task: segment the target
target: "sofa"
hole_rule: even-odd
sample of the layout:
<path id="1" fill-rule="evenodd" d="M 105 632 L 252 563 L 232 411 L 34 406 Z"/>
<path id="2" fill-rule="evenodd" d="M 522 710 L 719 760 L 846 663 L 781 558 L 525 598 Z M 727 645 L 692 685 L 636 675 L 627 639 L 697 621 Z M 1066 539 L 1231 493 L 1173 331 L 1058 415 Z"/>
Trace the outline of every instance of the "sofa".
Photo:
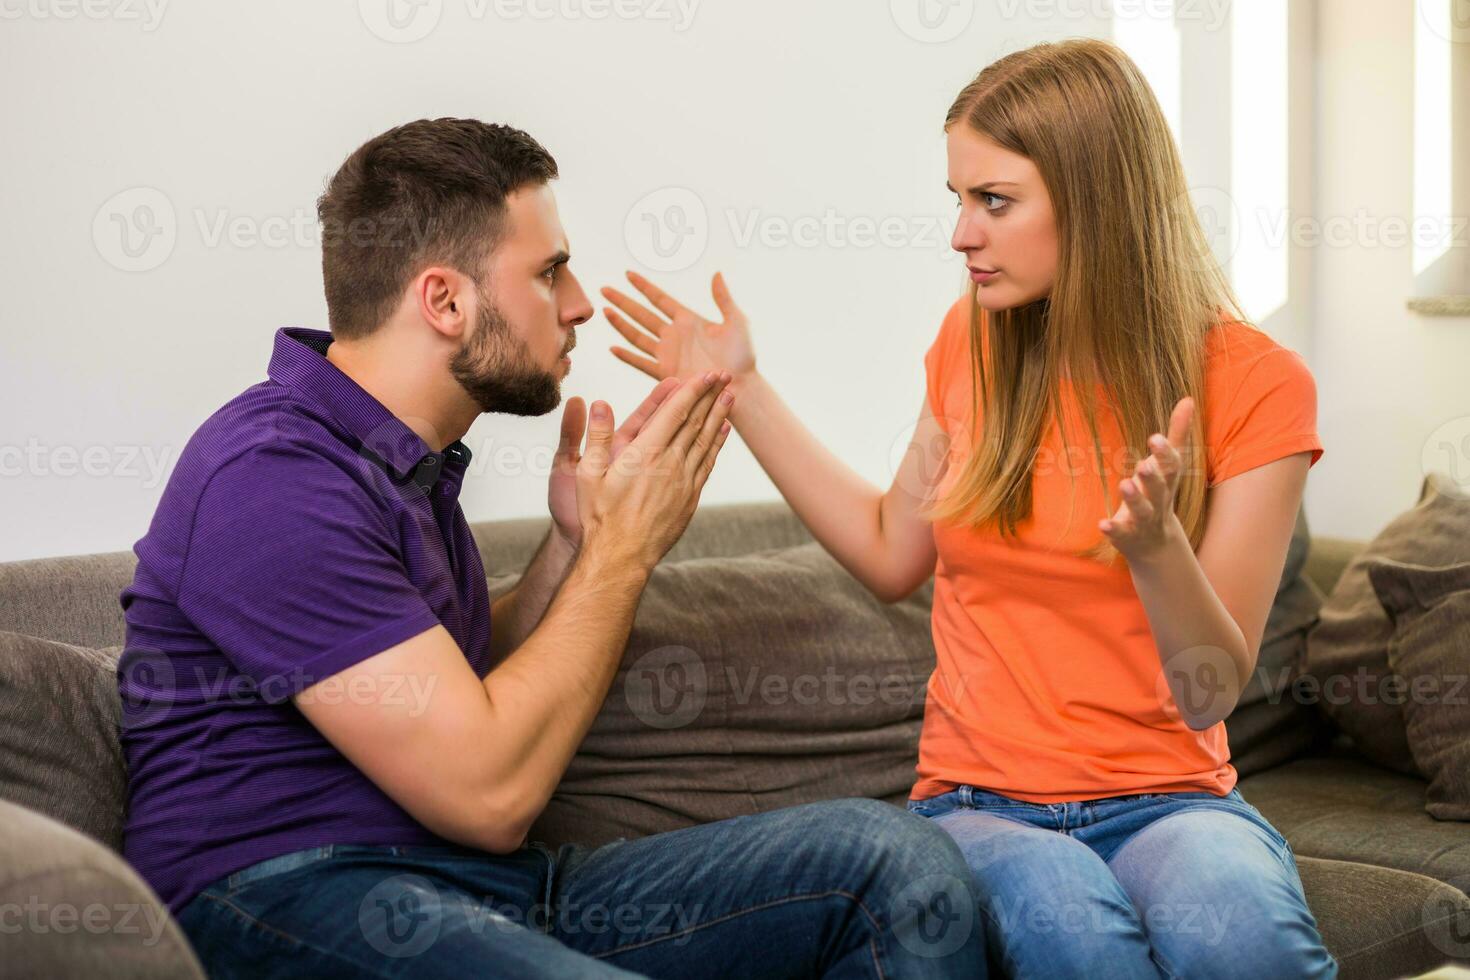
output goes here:
<path id="1" fill-rule="evenodd" d="M 552 844 L 570 840 L 597 843 L 821 799 L 862 795 L 901 805 L 911 787 L 925 684 L 935 661 L 927 630 L 932 581 L 906 600 L 887 606 L 872 601 L 813 541 L 783 502 L 705 507 L 653 575 L 610 696 L 531 837 Z M 127 777 L 118 745 L 115 669 L 125 630 L 117 595 L 131 580 L 135 556 L 120 552 L 0 563 L 0 976 L 203 976 L 186 939 L 144 882 L 120 857 Z M 1435 820 L 1424 811 L 1426 781 L 1370 763 L 1316 709 L 1292 696 L 1283 684 L 1254 691 L 1255 714 L 1240 708 L 1228 724 L 1244 795 L 1283 832 L 1296 854 L 1310 907 L 1345 978 L 1411 977 L 1446 964 L 1470 962 L 1470 823 Z M 1288 666 L 1317 606 L 1363 543 L 1310 537 L 1301 519 L 1263 650 Z M 509 588 L 547 530 L 544 519 L 475 523 L 492 595 Z"/>

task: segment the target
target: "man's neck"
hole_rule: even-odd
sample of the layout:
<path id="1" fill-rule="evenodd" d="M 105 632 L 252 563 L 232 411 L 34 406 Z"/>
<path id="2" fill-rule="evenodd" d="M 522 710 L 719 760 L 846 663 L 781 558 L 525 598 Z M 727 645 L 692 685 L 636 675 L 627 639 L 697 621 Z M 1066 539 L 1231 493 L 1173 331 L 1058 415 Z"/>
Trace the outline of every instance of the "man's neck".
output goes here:
<path id="1" fill-rule="evenodd" d="M 463 437 L 477 414 L 467 395 L 457 404 L 446 405 L 427 374 L 404 368 L 421 359 L 387 355 L 362 345 L 350 345 L 335 340 L 327 346 L 326 358 L 412 430 L 436 453 Z"/>

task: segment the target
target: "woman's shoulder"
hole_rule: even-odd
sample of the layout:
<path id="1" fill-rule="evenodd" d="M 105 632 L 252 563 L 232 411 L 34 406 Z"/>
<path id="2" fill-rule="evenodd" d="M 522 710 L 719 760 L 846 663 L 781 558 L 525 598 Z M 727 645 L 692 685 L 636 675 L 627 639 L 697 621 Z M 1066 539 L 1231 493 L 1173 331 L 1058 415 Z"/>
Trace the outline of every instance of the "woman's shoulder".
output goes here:
<path id="1" fill-rule="evenodd" d="M 1205 361 L 1206 384 L 1234 384 L 1248 375 L 1267 369 L 1273 373 L 1306 371 L 1305 362 L 1297 352 L 1283 345 L 1254 325 L 1241 320 L 1226 318 L 1216 323 L 1206 334 Z"/>

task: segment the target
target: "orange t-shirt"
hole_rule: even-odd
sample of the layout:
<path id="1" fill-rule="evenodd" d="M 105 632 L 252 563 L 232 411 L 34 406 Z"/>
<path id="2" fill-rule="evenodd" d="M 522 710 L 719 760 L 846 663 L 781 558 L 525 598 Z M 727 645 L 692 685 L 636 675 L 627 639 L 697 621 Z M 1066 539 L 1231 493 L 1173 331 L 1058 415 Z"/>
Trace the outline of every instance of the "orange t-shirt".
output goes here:
<path id="1" fill-rule="evenodd" d="M 1236 784 L 1224 724 L 1192 732 L 1161 697 L 1161 665 L 1146 614 L 1123 560 L 1110 566 L 1074 554 L 1104 538 L 1096 524 L 1105 514 L 1092 443 L 1065 387 L 1063 407 L 1070 439 L 1065 445 L 1054 419 L 1041 444 L 1033 471 L 1033 509 L 1013 539 L 948 522 L 933 525 L 938 557 L 931 617 L 938 664 L 930 679 L 913 798 L 928 798 L 966 783 L 1028 802 L 1053 803 L 1138 793 L 1204 791 L 1223 796 Z M 1248 324 L 1226 320 L 1210 333 L 1206 346 L 1204 426 L 1208 486 L 1279 458 L 1309 450 L 1314 465 L 1323 453 L 1316 431 L 1316 383 L 1301 357 Z M 968 296 L 952 306 L 925 358 L 929 409 L 951 437 L 948 467 L 939 492 L 950 487 L 967 457 L 972 389 Z M 1099 406 L 1099 433 L 1115 509 L 1116 484 L 1132 471 L 1116 421 Z"/>

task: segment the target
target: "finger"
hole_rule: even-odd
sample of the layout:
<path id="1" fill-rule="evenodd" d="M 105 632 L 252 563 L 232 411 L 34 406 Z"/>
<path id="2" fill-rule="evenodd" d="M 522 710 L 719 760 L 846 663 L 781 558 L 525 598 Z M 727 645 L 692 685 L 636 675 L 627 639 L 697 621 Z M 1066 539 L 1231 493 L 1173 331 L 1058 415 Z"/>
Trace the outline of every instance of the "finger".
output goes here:
<path id="1" fill-rule="evenodd" d="M 1168 441 L 1175 447 L 1183 447 L 1187 445 L 1190 426 L 1193 418 L 1195 406 L 1193 398 L 1185 397 L 1179 401 L 1172 412 L 1168 432 Z"/>
<path id="2" fill-rule="evenodd" d="M 668 378 L 656 385 L 640 405 L 616 430 L 613 441 L 612 452 L 615 457 L 624 445 L 632 441 L 644 425 L 654 414 L 657 408 L 670 393 L 678 387 L 678 379 Z"/>
<path id="3" fill-rule="evenodd" d="M 702 489 L 710 474 L 717 458 L 732 429 L 731 423 L 726 419 L 717 433 L 713 444 L 706 453 L 695 475 L 695 481 L 696 491 Z"/>
<path id="4" fill-rule="evenodd" d="M 611 458 L 610 450 L 613 433 L 613 417 L 610 406 L 601 400 L 592 402 L 586 447 L 579 465 L 579 472 L 584 472 L 594 476 L 600 476 L 606 472 Z"/>
<path id="5" fill-rule="evenodd" d="M 671 320 L 679 313 L 693 313 L 691 311 L 639 273 L 629 270 L 626 274 L 629 280 L 654 306 L 658 310 Z"/>
<path id="6" fill-rule="evenodd" d="M 688 418 L 694 406 L 719 376 L 719 372 L 709 371 L 683 380 L 677 389 L 667 396 L 659 406 L 654 415 L 643 427 L 633 442 L 649 450 L 661 449 L 667 447 Z"/>
<path id="7" fill-rule="evenodd" d="M 659 379 L 659 371 L 657 362 L 648 358 L 638 355 L 621 347 L 614 346 L 609 348 L 615 357 L 656 379 Z"/>
<path id="8" fill-rule="evenodd" d="M 638 349 L 648 354 L 656 356 L 657 352 L 656 338 L 651 338 L 649 334 L 635 326 L 614 309 L 610 308 L 604 308 L 604 315 L 621 336 Z"/>
<path id="9" fill-rule="evenodd" d="M 603 287 L 601 292 L 604 297 L 626 315 L 657 337 L 661 337 L 667 325 L 666 321 L 634 299 L 611 287 Z"/>
<path id="10" fill-rule="evenodd" d="M 1146 523 L 1153 518 L 1154 510 L 1153 506 L 1144 492 L 1130 479 L 1122 482 L 1120 486 L 1126 504 L 1134 521 L 1138 523 Z"/>
<path id="11" fill-rule="evenodd" d="M 723 317 L 727 321 L 740 315 L 740 310 L 735 303 L 721 272 L 717 272 L 713 277 L 711 289 L 714 300 Z"/>
<path id="12" fill-rule="evenodd" d="M 697 470 L 702 464 L 705 457 L 715 442 L 718 435 L 728 418 L 734 402 L 734 392 L 726 387 L 720 391 L 691 446 L 687 459 L 692 470 Z"/>
<path id="13" fill-rule="evenodd" d="M 586 427 L 587 412 L 584 400 L 578 396 L 567 400 L 562 417 L 559 442 L 554 465 L 562 469 L 574 465 L 578 459 L 580 447 Z"/>
<path id="14" fill-rule="evenodd" d="M 710 414 L 712 414 L 719 397 L 731 380 L 729 374 L 721 373 L 717 379 L 695 404 L 684 423 L 671 440 L 669 448 L 686 458 L 694 454 L 692 448 Z"/>
<path id="15" fill-rule="evenodd" d="M 1162 435 L 1157 433 L 1150 437 L 1148 444 L 1154 464 L 1163 476 L 1167 484 L 1171 485 L 1181 470 L 1183 465 L 1181 456 L 1171 443 Z"/>
<path id="16" fill-rule="evenodd" d="M 1140 461 L 1136 468 L 1136 481 L 1140 486 L 1148 500 L 1158 509 L 1162 509 L 1165 504 L 1168 492 L 1168 485 L 1167 481 L 1158 468 L 1156 459 L 1151 455 Z"/>

